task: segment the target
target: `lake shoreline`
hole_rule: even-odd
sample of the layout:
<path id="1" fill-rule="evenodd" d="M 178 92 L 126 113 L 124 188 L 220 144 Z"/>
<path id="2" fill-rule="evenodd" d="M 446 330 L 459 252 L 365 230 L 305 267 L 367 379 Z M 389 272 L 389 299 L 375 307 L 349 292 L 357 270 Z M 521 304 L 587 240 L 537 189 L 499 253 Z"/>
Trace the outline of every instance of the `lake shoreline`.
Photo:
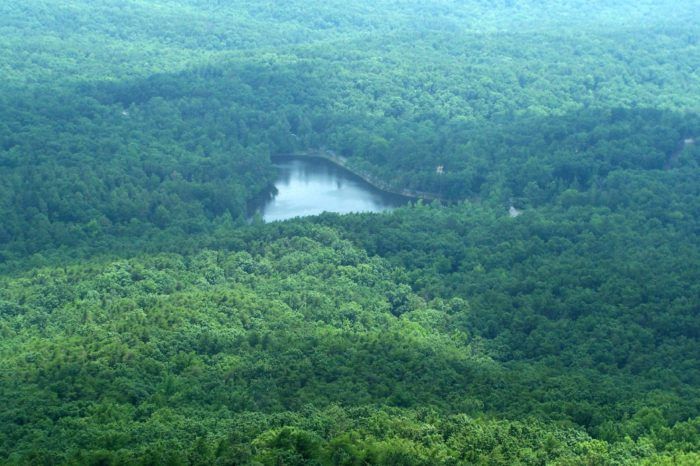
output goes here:
<path id="1" fill-rule="evenodd" d="M 312 158 L 323 159 L 348 172 L 375 188 L 386 193 L 414 200 L 449 202 L 435 193 L 431 193 L 406 189 L 400 190 L 393 187 L 388 183 L 375 177 L 372 174 L 354 169 L 348 165 L 348 160 L 344 157 L 338 155 L 331 151 L 303 151 L 299 152 L 274 154 L 270 158 Z"/>

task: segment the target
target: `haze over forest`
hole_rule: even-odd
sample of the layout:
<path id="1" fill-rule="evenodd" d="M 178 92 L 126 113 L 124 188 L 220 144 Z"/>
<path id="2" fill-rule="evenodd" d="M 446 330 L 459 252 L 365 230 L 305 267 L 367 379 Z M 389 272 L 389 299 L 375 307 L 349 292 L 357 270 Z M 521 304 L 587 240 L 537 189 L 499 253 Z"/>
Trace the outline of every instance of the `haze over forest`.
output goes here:
<path id="1" fill-rule="evenodd" d="M 512 465 L 700 465 L 700 3 L 696 0 L 327 0 L 21 0 L 0 3 L 0 464 Z M 334 195 L 380 190 L 405 197 L 384 212 L 333 212 L 265 223 L 259 206 L 284 193 L 278 156 L 284 154 L 312 167 L 296 181 L 309 184 L 317 164 L 330 164 L 358 189 Z M 314 208 L 333 210 L 332 196 L 312 193 Z"/>

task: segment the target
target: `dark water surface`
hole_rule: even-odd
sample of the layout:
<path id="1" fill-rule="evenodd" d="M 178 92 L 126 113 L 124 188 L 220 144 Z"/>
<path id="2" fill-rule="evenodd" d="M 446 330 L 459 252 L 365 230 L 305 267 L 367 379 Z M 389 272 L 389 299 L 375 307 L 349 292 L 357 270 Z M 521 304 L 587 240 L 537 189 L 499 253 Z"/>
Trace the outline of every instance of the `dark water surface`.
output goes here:
<path id="1" fill-rule="evenodd" d="M 259 211 L 266 222 L 282 220 L 303 216 L 316 215 L 325 211 L 339 213 L 362 212 L 381 212 L 406 204 L 409 199 L 381 191 L 344 169 L 326 160 L 318 158 L 307 158 L 281 157 L 272 159 L 279 172 L 278 177 L 274 184 L 277 192 L 264 202 Z"/>

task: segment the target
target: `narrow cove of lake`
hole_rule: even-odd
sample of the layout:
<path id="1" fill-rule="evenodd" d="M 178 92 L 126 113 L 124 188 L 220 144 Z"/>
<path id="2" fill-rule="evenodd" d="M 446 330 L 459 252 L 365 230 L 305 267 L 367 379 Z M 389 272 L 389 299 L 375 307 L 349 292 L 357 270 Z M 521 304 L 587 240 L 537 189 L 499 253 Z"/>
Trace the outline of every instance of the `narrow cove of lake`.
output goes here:
<path id="1" fill-rule="evenodd" d="M 345 169 L 321 158 L 299 157 L 277 157 L 272 160 L 278 171 L 278 176 L 274 184 L 276 192 L 262 203 L 258 210 L 265 222 L 277 221 L 329 212 L 341 213 L 362 212 L 382 212 L 404 205 L 409 201 L 407 198 L 379 190 Z"/>

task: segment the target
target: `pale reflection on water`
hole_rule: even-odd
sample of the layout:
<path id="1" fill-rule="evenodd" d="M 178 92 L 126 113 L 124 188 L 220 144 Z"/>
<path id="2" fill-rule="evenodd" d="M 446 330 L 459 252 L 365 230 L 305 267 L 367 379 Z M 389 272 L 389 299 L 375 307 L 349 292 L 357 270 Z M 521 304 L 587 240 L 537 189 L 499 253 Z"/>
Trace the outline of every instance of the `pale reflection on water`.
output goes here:
<path id="1" fill-rule="evenodd" d="M 267 222 L 319 214 L 325 211 L 339 213 L 362 212 L 382 212 L 407 203 L 405 198 L 380 191 L 343 169 L 323 159 L 284 158 L 275 160 L 279 175 L 275 183 L 277 194 L 265 203 L 260 210 L 263 220 Z"/>

